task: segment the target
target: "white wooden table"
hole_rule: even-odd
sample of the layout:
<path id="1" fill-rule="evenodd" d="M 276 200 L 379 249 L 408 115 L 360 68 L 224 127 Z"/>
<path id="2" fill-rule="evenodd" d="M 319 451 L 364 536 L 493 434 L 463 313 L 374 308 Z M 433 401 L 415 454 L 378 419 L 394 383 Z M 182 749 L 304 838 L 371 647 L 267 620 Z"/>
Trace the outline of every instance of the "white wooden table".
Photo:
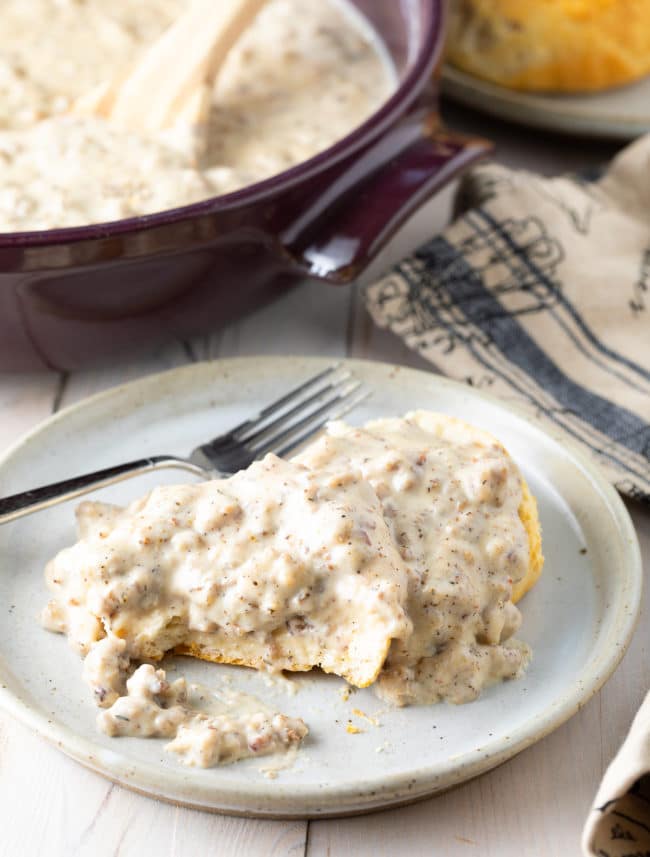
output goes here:
<path id="1" fill-rule="evenodd" d="M 579 831 L 601 775 L 624 736 L 650 682 L 650 606 L 646 600 L 635 638 L 621 666 L 599 695 L 555 733 L 496 770 L 445 795 L 408 807 L 363 817 L 312 822 L 243 820 L 178 808 L 131 793 L 74 763 L 5 715 L 0 715 L 0 857 L 99 857 L 137 855 L 244 857 L 327 857 L 382 857 L 404 855 L 417 857 L 571 857 L 578 854 Z M 308 285 L 220 332 L 191 342 L 175 342 L 131 362 L 91 371 L 0 378 L 0 448 L 56 410 L 104 388 L 191 361 L 255 353 L 292 353 L 366 357 L 425 368 L 425 363 L 389 334 L 376 329 L 368 318 L 355 290 Z M 549 173 L 604 161 L 613 152 L 612 146 L 559 139 L 471 116 L 458 108 L 447 107 L 451 125 L 486 134 L 500 143 L 500 160 Z M 442 226 L 449 212 L 449 193 L 417 214 L 374 267 L 375 271 Z M 650 509 L 629 505 L 644 552 L 646 574 L 650 574 Z"/>

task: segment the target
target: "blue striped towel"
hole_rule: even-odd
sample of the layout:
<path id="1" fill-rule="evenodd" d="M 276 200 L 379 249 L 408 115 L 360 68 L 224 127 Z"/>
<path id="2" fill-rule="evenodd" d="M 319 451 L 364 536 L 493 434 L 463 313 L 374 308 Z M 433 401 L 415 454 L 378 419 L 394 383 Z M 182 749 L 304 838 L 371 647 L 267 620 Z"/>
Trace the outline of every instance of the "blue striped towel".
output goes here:
<path id="1" fill-rule="evenodd" d="M 650 503 L 650 135 L 625 149 L 595 182 L 573 176 L 547 178 L 493 164 L 480 165 L 464 178 L 458 197 L 463 212 L 451 226 L 366 289 L 366 304 L 376 323 L 390 329 L 445 374 L 523 406 L 543 422 L 568 434 L 595 458 L 621 493 Z"/>

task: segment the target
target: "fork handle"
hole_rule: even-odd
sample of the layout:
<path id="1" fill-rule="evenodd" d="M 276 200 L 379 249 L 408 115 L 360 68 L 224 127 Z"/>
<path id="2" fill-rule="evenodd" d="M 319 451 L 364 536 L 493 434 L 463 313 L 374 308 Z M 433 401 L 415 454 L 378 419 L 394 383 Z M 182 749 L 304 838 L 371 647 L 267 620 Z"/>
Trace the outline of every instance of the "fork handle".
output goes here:
<path id="1" fill-rule="evenodd" d="M 0 525 L 18 518 L 80 496 L 94 489 L 108 486 L 132 477 L 158 470 L 172 468 L 184 469 L 202 476 L 207 475 L 205 470 L 189 461 L 171 456 L 157 456 L 141 459 L 47 485 L 0 499 Z"/>

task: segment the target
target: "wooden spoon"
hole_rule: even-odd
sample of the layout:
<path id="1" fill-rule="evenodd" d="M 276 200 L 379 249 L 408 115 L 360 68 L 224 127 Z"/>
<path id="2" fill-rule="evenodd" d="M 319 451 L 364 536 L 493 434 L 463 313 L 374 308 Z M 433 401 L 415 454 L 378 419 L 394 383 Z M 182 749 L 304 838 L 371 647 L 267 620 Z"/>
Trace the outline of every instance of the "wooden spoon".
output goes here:
<path id="1" fill-rule="evenodd" d="M 180 119 L 192 124 L 199 124 L 206 120 L 211 104 L 212 85 L 229 52 L 268 0 L 193 0 L 191 8 L 176 21 L 148 50 L 132 70 L 99 87 L 77 100 L 73 112 L 100 116 L 126 129 L 147 133 L 155 132 L 172 125 Z"/>

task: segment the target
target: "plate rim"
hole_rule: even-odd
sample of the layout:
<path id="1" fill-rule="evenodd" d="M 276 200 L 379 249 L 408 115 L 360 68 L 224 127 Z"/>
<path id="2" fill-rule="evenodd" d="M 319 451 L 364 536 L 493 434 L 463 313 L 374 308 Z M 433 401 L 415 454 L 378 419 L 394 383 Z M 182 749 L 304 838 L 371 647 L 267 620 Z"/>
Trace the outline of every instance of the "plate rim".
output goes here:
<path id="1" fill-rule="evenodd" d="M 548 735 L 568 720 L 598 692 L 616 669 L 630 644 L 640 613 L 643 576 L 640 548 L 633 523 L 622 499 L 597 466 L 574 442 L 542 425 L 519 406 L 436 373 L 382 361 L 343 358 L 340 363 L 352 369 L 356 366 L 426 375 L 436 384 L 484 401 L 516 416 L 536 432 L 562 447 L 588 478 L 615 525 L 625 547 L 624 567 L 627 571 L 626 606 L 617 635 L 619 645 L 613 646 L 596 676 L 562 698 L 553 708 L 542 713 L 542 722 L 534 729 L 533 722 L 541 715 L 533 715 L 512 734 L 475 760 L 432 775 L 431 765 L 385 778 L 381 785 L 371 783 L 366 790 L 361 783 L 330 787 L 326 790 L 317 786 L 285 786 L 279 782 L 247 783 L 244 788 L 193 784 L 177 786 L 178 775 L 150 762 L 139 761 L 115 754 L 113 760 L 99 762 L 97 746 L 64 724 L 50 719 L 37 708 L 32 708 L 0 680 L 0 707 L 67 755 L 110 780 L 141 794 L 192 808 L 248 817 L 287 819 L 341 817 L 385 809 L 433 796 L 496 767 Z M 211 369 L 231 376 L 239 365 L 259 365 L 259 360 L 313 365 L 315 371 L 334 362 L 331 358 L 296 355 L 253 355 L 197 362 L 156 373 L 112 387 L 80 400 L 52 415 L 22 435 L 0 454 L 0 470 L 23 448 L 71 415 L 136 391 L 143 386 L 152 389 L 174 376 L 190 375 Z M 296 803 L 318 804 L 318 808 L 290 811 L 289 806 Z M 125 416 L 138 407 L 137 396 L 132 406 L 125 409 Z M 170 780 L 170 792 L 162 788 L 163 780 Z M 194 795 L 178 796 L 183 789 Z"/>
<path id="2" fill-rule="evenodd" d="M 447 63 L 442 69 L 442 94 L 462 104 L 479 110 L 483 113 L 525 126 L 539 128 L 565 135 L 578 135 L 595 139 L 629 141 L 650 131 L 650 113 L 646 119 L 637 120 L 628 116 L 605 118 L 591 114 L 586 109 L 580 113 L 574 106 L 561 109 L 563 95 L 588 100 L 590 93 L 541 93 L 512 90 L 481 78 Z M 631 85 L 643 83 L 643 80 L 631 82 Z M 625 87 L 611 90 L 612 94 Z M 650 91 L 650 77 L 646 84 Z M 591 93 L 600 96 L 606 93 Z M 547 102 L 556 102 L 556 106 Z"/>

